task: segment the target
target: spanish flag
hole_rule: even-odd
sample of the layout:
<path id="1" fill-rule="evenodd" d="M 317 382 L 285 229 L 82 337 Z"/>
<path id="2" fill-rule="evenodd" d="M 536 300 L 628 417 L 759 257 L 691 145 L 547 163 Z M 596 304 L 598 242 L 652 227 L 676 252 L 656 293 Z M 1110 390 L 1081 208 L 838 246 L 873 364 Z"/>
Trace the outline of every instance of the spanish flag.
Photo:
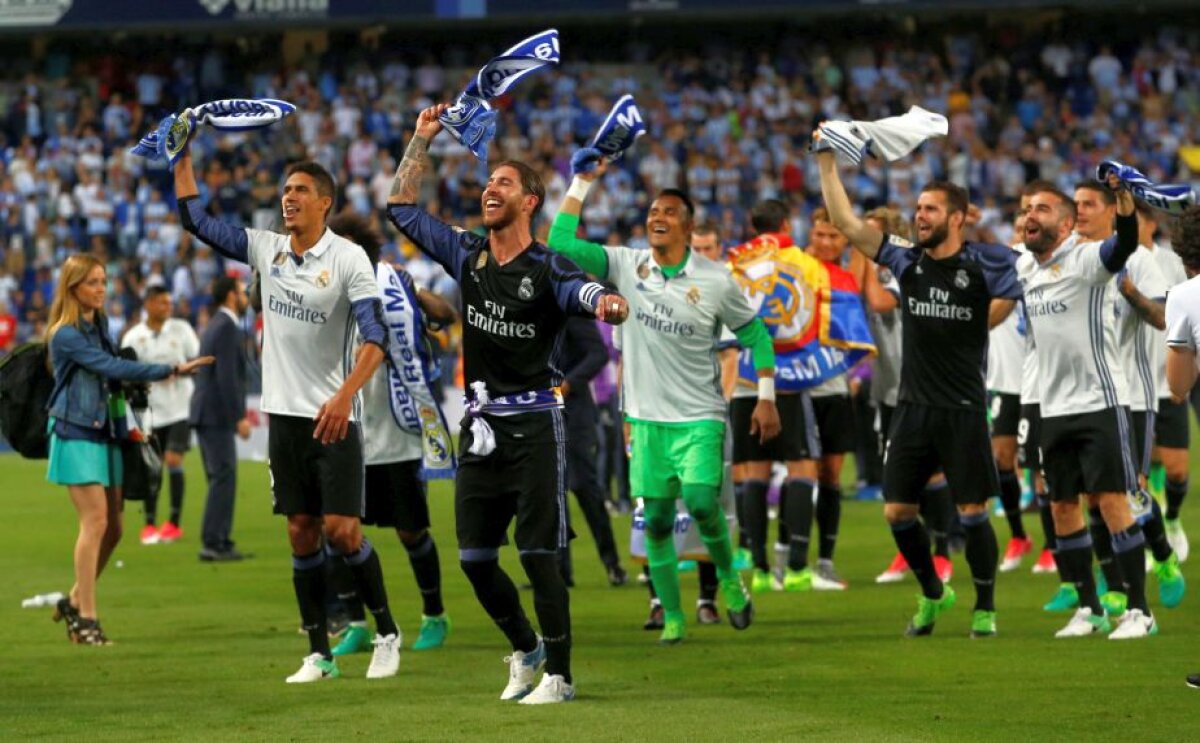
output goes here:
<path id="1" fill-rule="evenodd" d="M 803 252 L 784 234 L 766 233 L 730 250 L 729 266 L 744 295 L 763 321 L 773 339 L 776 355 L 776 388 L 781 391 L 800 391 L 845 372 L 876 350 L 854 276 L 838 266 L 825 263 Z M 744 349 L 739 360 L 739 385 L 756 386 L 757 377 L 749 349 Z"/>

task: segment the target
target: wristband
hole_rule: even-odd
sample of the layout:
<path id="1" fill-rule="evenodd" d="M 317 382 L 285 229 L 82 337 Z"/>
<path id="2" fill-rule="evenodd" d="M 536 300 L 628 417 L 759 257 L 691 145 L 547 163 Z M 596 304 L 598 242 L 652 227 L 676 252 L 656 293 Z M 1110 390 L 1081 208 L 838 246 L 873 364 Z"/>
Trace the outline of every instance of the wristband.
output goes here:
<path id="1" fill-rule="evenodd" d="M 769 401 L 774 402 L 776 398 L 775 389 L 775 380 L 773 376 L 768 377 L 758 377 L 758 401 Z"/>
<path id="2" fill-rule="evenodd" d="M 573 180 L 566 194 L 566 198 L 574 198 L 581 202 L 584 201 L 593 183 L 576 176 Z"/>

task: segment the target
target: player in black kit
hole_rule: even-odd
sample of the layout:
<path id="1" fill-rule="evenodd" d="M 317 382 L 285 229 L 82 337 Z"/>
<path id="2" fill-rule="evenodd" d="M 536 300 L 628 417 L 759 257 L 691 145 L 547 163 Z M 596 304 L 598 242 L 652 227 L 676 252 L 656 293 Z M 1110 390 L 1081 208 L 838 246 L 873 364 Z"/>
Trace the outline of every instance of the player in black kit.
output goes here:
<path id="1" fill-rule="evenodd" d="M 884 466 L 885 515 L 897 544 L 923 589 L 917 612 L 905 633 L 910 636 L 931 635 L 937 616 L 955 604 L 955 592 L 938 579 L 930 552 L 929 536 L 917 518 L 920 495 L 930 476 L 941 466 L 952 490 L 967 537 L 966 555 L 977 591 L 971 631 L 973 638 L 996 634 L 994 587 L 999 549 L 988 516 L 987 499 L 1000 488 L 986 418 L 984 375 L 989 328 L 1005 318 L 1022 294 L 1015 270 L 1015 254 L 1006 246 L 965 242 L 961 234 L 968 207 L 967 192 L 952 183 L 929 183 L 919 195 L 914 222 L 917 244 L 885 234 L 856 217 L 838 175 L 833 152 L 822 146 L 819 133 L 814 136 L 825 204 L 836 225 L 864 255 L 888 267 L 898 279 L 902 294 L 903 348 L 899 403 L 892 420 Z"/>
<path id="2" fill-rule="evenodd" d="M 487 238 L 445 225 L 416 204 L 421 176 L 428 166 L 428 142 L 443 128 L 437 119 L 448 107 L 443 103 L 421 111 L 413 137 L 398 168 L 388 203 L 388 216 L 397 228 L 457 279 L 462 290 L 464 369 L 470 397 L 460 441 L 462 454 L 456 479 L 455 512 L 461 564 L 481 604 L 512 644 L 509 681 L 500 698 L 534 704 L 565 702 L 575 697 L 570 668 L 570 621 L 567 589 L 557 566 L 557 554 L 568 538 L 565 505 L 565 430 L 557 359 L 567 315 L 584 315 L 618 325 L 628 315 L 626 300 L 588 279 L 571 261 L 555 255 L 531 237 L 532 223 L 544 201 L 544 187 L 536 171 L 521 162 L 507 161 L 494 168 L 481 197 L 482 219 Z M 534 591 L 534 604 L 543 637 L 535 635 L 510 578 L 499 566 L 499 549 L 515 516 L 515 544 Z M 535 689 L 534 680 L 544 664 L 546 673 Z"/>

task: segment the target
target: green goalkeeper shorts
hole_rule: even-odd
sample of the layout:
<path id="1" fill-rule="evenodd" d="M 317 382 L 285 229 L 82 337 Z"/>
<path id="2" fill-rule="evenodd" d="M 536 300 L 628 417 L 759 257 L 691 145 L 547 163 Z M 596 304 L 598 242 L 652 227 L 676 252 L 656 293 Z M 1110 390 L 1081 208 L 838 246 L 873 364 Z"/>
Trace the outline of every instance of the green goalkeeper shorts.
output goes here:
<path id="1" fill-rule="evenodd" d="M 720 487 L 724 472 L 724 442 L 725 426 L 723 422 L 708 420 L 685 424 L 661 424 L 631 419 L 631 446 L 630 481 L 632 497 L 677 499 L 680 495 L 680 486 L 684 483 Z"/>

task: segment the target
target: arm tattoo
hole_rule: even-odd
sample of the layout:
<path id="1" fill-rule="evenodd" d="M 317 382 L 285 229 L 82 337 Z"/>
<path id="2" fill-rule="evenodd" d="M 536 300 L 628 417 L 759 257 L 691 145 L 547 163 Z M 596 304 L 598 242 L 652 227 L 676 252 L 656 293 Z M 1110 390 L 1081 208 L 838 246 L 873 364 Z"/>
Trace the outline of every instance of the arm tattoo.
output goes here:
<path id="1" fill-rule="evenodd" d="M 407 147 L 403 158 L 397 169 L 390 193 L 391 200 L 401 203 L 416 203 L 421 178 L 428 162 L 428 155 L 429 139 L 419 135 L 414 135 Z"/>
<path id="2" fill-rule="evenodd" d="M 1141 294 L 1134 286 L 1124 297 L 1142 321 L 1160 330 L 1165 330 L 1165 309 L 1163 303 L 1152 300 Z"/>

